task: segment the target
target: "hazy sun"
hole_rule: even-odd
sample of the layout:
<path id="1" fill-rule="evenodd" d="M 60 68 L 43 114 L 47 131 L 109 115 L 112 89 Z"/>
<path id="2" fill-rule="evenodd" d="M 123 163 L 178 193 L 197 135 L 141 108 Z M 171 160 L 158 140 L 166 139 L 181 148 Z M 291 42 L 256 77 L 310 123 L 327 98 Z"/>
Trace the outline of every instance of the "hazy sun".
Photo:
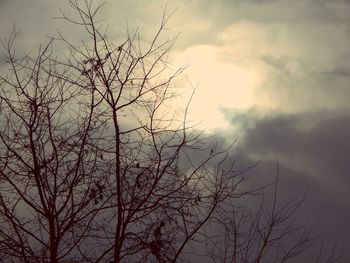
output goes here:
<path id="1" fill-rule="evenodd" d="M 256 100 L 254 91 L 261 82 L 261 77 L 256 69 L 250 65 L 241 63 L 232 59 L 218 48 L 209 46 L 195 46 L 177 55 L 176 60 L 183 64 L 183 60 L 189 65 L 182 77 L 184 85 L 189 85 L 196 89 L 189 111 L 188 119 L 192 122 L 197 123 L 200 129 L 212 130 L 218 128 L 225 128 L 228 124 L 228 120 L 224 119 L 223 111 L 226 109 L 246 109 L 253 106 Z M 181 97 L 181 100 L 187 100 L 192 88 L 188 88 L 187 95 Z M 176 103 L 184 104 L 186 101 L 177 101 Z"/>

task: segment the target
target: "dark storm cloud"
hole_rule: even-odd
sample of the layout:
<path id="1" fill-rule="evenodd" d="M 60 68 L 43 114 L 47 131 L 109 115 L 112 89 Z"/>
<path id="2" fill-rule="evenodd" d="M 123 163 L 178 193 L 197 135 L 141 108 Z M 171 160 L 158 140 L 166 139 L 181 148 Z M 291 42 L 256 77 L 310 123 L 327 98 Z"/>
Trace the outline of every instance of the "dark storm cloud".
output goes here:
<path id="1" fill-rule="evenodd" d="M 272 114 L 266 117 L 258 117 L 254 112 L 243 114 L 236 114 L 232 121 L 233 125 L 239 126 L 244 136 L 240 141 L 236 150 L 236 156 L 243 163 L 253 163 L 259 160 L 260 164 L 254 171 L 254 183 L 263 185 L 274 180 L 277 172 L 276 167 L 278 161 L 280 173 L 279 202 L 284 202 L 301 195 L 308 185 L 308 191 L 307 198 L 297 214 L 297 221 L 308 223 L 312 230 L 324 233 L 320 239 L 329 245 L 338 239 L 340 249 L 346 249 L 346 244 L 350 244 L 350 238 L 347 233 L 350 233 L 350 209 L 349 205 L 350 195 L 349 191 L 350 179 L 350 113 L 338 112 L 326 112 L 295 114 Z M 350 257 L 350 253 L 345 251 L 342 262 L 347 262 Z"/>
<path id="2" fill-rule="evenodd" d="M 339 113 L 338 117 L 335 113 L 317 113 L 286 115 L 277 115 L 249 121 L 254 125 L 251 125 L 244 130 L 244 138 L 242 142 L 242 146 L 246 152 L 262 158 L 267 158 L 278 159 L 287 166 L 316 178 L 321 182 L 328 185 L 330 189 L 334 187 L 337 189 L 337 194 L 342 194 L 348 198 L 350 197 L 350 193 L 347 191 L 350 184 L 350 159 L 349 155 L 350 149 L 350 114 Z M 252 115 L 247 118 L 254 118 Z"/>

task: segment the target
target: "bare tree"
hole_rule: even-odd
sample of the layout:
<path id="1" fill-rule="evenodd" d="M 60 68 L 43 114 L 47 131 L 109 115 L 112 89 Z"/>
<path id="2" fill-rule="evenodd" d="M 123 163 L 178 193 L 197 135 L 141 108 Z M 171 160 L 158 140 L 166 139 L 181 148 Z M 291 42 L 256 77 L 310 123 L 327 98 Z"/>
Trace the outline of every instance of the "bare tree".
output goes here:
<path id="1" fill-rule="evenodd" d="M 57 262 L 80 259 L 90 262 L 152 261 L 163 262 L 179 261 L 186 246 L 195 239 L 220 203 L 233 194 L 240 180 L 235 180 L 240 176 L 232 172 L 233 165 L 226 171 L 220 169 L 228 151 L 205 148 L 199 133 L 187 126 L 186 111 L 176 115 L 168 115 L 166 105 L 175 95 L 172 81 L 182 70 L 170 71 L 168 56 L 175 39 L 158 42 L 168 18 L 164 16 L 158 31 L 148 47 L 142 47 L 137 33 L 127 35 L 125 42 L 117 44 L 111 43 L 96 21 L 98 7 L 94 9 L 91 1 L 70 1 L 71 6 L 77 13 L 78 20 L 64 16 L 65 20 L 82 27 L 87 32 L 89 39 L 83 46 L 76 46 L 61 34 L 39 50 L 36 57 L 17 58 L 14 51 L 15 29 L 9 40 L 3 42 L 10 68 L 8 75 L 2 76 L 0 150 L 1 189 L 0 198 L 1 215 L 0 248 L 8 258 L 26 262 Z M 69 55 L 54 55 L 52 42 L 63 41 L 69 49 Z M 191 156 L 196 151 L 204 157 L 198 162 Z M 213 167 L 211 161 L 220 159 Z"/>
<path id="2" fill-rule="evenodd" d="M 0 194 L 1 234 L 1 248 L 12 258 L 17 258 L 24 262 L 41 262 L 45 261 L 56 262 L 70 255 L 81 240 L 76 234 L 87 230 L 97 210 L 93 204 L 90 192 L 94 189 L 94 182 L 102 178 L 96 177 L 96 154 L 92 149 L 92 142 L 95 128 L 94 123 L 96 118 L 94 97 L 92 92 L 89 97 L 90 101 L 85 103 L 77 101 L 77 96 L 81 90 L 57 75 L 58 69 L 52 56 L 51 49 L 52 40 L 45 46 L 41 46 L 36 57 L 32 58 L 26 56 L 20 59 L 16 58 L 13 46 L 16 36 L 15 29 L 9 40 L 1 42 L 7 53 L 10 74 L 6 76 L 1 76 L 2 84 L 0 96 L 1 102 L 0 120 L 1 124 L 0 139 L 0 170 L 1 190 Z M 59 74 L 69 73 L 65 71 Z"/>
<path id="3" fill-rule="evenodd" d="M 233 164 L 225 171 L 220 168 L 227 155 L 227 150 L 206 149 L 199 134 L 186 125 L 186 111 L 181 115 L 170 115 L 164 106 L 175 97 L 172 81 L 181 71 L 172 72 L 169 67 L 168 56 L 175 39 L 167 40 L 159 44 L 158 40 L 168 18 L 164 16 L 158 31 L 148 47 L 142 47 L 137 33 L 128 34 L 126 41 L 116 45 L 108 41 L 107 34 L 102 32 L 89 2 L 81 6 L 72 0 L 71 5 L 78 12 L 79 21 L 62 15 L 67 20 L 86 29 L 91 41 L 79 49 L 61 34 L 59 39 L 65 42 L 72 50 L 67 63 L 60 63 L 76 74 L 65 79 L 71 83 L 93 91 L 95 100 L 99 101 L 100 117 L 103 121 L 103 128 L 95 144 L 100 156 L 98 165 L 107 176 L 104 180 L 108 183 L 102 194 L 108 196 L 108 200 L 99 214 L 94 229 L 86 235 L 105 245 L 86 257 L 102 260 L 137 262 L 141 260 L 163 262 L 172 262 L 179 261 L 185 247 L 197 236 L 220 202 L 233 194 L 240 180 L 235 180 L 240 176 L 232 172 Z M 200 161 L 194 162 L 192 155 L 197 152 L 205 156 Z M 215 159 L 220 160 L 213 168 L 209 162 Z M 128 120 L 122 118 L 126 115 Z"/>
<path id="4" fill-rule="evenodd" d="M 0 110 L 0 253 L 6 258 L 15 262 L 177 262 L 188 260 L 186 252 L 191 251 L 192 246 L 211 238 L 209 223 L 224 222 L 227 245 L 238 232 L 239 217 L 226 211 L 227 204 L 247 195 L 255 193 L 254 189 L 244 190 L 240 186 L 245 181 L 246 171 L 237 170 L 229 155 L 229 148 L 222 149 L 215 145 L 208 145 L 201 133 L 189 125 L 186 119 L 189 103 L 182 112 L 172 112 L 168 106 L 177 94 L 172 82 L 183 70 L 173 70 L 168 56 L 176 38 L 161 41 L 161 35 L 169 18 L 164 13 L 158 30 L 148 44 L 141 41 L 138 33 L 128 33 L 124 42 L 118 43 L 111 42 L 98 17 L 100 6 L 94 7 L 92 1 L 70 0 L 70 4 L 75 13 L 74 18 L 62 14 L 63 20 L 81 28 L 88 36 L 82 45 L 71 41 L 59 32 L 58 37 L 51 39 L 47 45 L 40 47 L 36 56 L 17 58 L 14 46 L 16 35 L 15 29 L 9 40 L 3 40 L 2 44 L 7 53 L 9 73 L 1 76 Z M 255 236 L 250 236 L 247 240 L 253 244 L 239 243 L 240 252 L 234 251 L 235 258 L 249 252 L 252 246 L 260 248 L 258 258 L 262 258 L 265 253 L 265 246 L 272 247 L 269 231 L 259 227 L 260 218 L 265 214 L 261 208 L 255 217 L 247 216 L 263 243 L 255 244 Z M 292 215 L 298 204 L 291 203 L 277 211 L 273 209 L 269 223 L 270 231 Z M 294 249 L 284 255 L 286 259 L 302 251 L 306 243 L 306 238 L 303 234 Z M 67 48 L 64 53 L 55 54 L 53 44 L 58 41 L 64 43 Z M 274 239 L 279 240 L 293 230 L 288 226 Z M 231 221 L 224 221 L 232 214 Z"/>

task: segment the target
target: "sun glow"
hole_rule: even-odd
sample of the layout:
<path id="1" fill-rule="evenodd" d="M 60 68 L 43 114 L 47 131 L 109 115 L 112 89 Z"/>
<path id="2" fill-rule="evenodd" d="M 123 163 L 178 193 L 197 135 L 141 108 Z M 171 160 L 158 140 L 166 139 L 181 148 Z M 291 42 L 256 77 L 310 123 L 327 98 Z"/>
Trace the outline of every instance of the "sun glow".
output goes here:
<path id="1" fill-rule="evenodd" d="M 198 127 L 209 131 L 218 128 L 225 128 L 228 124 L 224 117 L 223 111 L 226 109 L 246 109 L 253 106 L 256 100 L 255 95 L 255 88 L 261 84 L 262 78 L 259 73 L 253 66 L 246 63 L 240 63 L 231 58 L 220 48 L 208 46 L 195 46 L 178 55 L 175 61 L 180 61 L 180 64 L 187 59 L 187 63 L 189 66 L 182 77 L 182 85 L 189 85 L 196 90 L 190 106 L 188 120 L 194 123 L 198 123 Z M 185 104 L 183 100 L 188 98 L 187 94 L 175 103 Z M 193 91 L 189 89 L 188 94 Z"/>

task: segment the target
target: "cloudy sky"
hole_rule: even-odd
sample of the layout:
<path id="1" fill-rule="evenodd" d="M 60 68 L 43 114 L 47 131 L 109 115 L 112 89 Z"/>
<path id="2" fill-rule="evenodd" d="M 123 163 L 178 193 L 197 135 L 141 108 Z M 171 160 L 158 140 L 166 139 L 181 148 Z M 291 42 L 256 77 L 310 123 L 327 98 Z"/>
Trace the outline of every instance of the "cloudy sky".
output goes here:
<path id="1" fill-rule="evenodd" d="M 345 0 L 168 0 L 167 13 L 176 10 L 164 34 L 171 36 L 181 33 L 173 51 L 174 63 L 188 66 L 179 83 L 189 87 L 197 87 L 190 114 L 191 119 L 200 122 L 199 127 L 217 133 L 228 142 L 238 138 L 234 156 L 243 165 L 261 161 L 255 172 L 261 181 L 273 179 L 277 160 L 280 165 L 281 186 L 280 193 L 284 198 L 292 198 L 303 193 L 308 185 L 308 196 L 298 215 L 303 222 L 307 222 L 317 231 L 323 230 L 322 238 L 328 245 L 337 240 L 340 248 L 346 249 L 350 241 L 350 102 L 350 2 Z M 14 23 L 21 34 L 18 51 L 32 52 L 39 42 L 46 40 L 47 35 L 54 35 L 57 26 L 77 37 L 80 33 L 51 18 L 59 15 L 60 8 L 66 10 L 67 6 L 63 0 L 0 0 L 0 35 L 5 38 Z M 113 34 L 116 38 L 124 33 L 127 25 L 132 30 L 138 26 L 145 39 L 153 34 L 159 24 L 166 2 L 158 0 L 119 0 L 107 1 L 103 14 Z M 350 262 L 350 251 L 344 251 L 344 262 Z M 1 56 L 0 65 L 4 62 Z"/>

